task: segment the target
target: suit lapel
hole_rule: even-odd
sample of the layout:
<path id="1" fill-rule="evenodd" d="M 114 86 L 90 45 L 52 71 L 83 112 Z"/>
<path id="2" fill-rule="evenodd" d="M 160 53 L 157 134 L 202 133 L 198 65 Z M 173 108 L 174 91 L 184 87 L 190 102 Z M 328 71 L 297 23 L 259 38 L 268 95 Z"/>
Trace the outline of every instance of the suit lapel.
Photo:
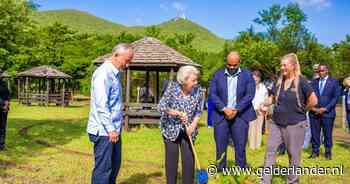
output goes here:
<path id="1" fill-rule="evenodd" d="M 222 85 L 223 89 L 223 94 L 224 94 L 223 96 L 225 100 L 226 104 L 227 103 L 228 95 L 228 88 L 227 79 L 227 75 L 225 75 L 225 71 L 224 69 L 222 75 L 223 81 L 222 83 L 223 87 Z"/>
<path id="2" fill-rule="evenodd" d="M 243 77 L 242 78 L 243 74 L 243 72 L 241 69 L 241 73 L 237 76 L 237 81 L 236 96 L 236 100 L 238 100 L 237 97 L 238 99 L 238 94 L 241 94 L 239 93 L 240 91 L 238 90 L 242 89 L 240 87 L 245 85 L 242 83 Z"/>
<path id="3" fill-rule="evenodd" d="M 316 93 L 319 97 L 320 96 L 319 85 L 320 80 L 318 79 L 316 79 L 314 85 L 315 90 L 316 88 Z"/>

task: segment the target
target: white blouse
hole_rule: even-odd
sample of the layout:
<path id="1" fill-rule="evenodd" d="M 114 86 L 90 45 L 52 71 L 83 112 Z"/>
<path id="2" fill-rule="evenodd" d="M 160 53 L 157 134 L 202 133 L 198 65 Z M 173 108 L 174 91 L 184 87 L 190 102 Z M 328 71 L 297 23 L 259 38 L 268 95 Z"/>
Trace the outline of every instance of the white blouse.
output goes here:
<path id="1" fill-rule="evenodd" d="M 257 89 L 256 87 L 256 90 L 254 98 L 252 102 L 255 110 L 257 110 L 261 104 L 262 104 L 267 100 L 268 96 L 268 91 L 266 87 L 263 83 L 259 83 L 258 85 L 259 85 Z"/>

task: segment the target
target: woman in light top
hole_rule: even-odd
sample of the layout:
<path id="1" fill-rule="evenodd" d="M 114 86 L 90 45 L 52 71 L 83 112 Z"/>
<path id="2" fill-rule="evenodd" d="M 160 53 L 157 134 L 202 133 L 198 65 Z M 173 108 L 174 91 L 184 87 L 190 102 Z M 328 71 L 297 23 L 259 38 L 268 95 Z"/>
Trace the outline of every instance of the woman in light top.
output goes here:
<path id="1" fill-rule="evenodd" d="M 257 119 L 250 122 L 249 127 L 249 145 L 252 150 L 260 148 L 261 143 L 262 139 L 262 127 L 267 109 L 267 108 L 264 104 L 267 102 L 268 98 L 268 91 L 264 84 L 261 81 L 261 73 L 259 70 L 255 70 L 251 72 L 253 73 L 252 74 L 256 84 L 256 90 L 255 95 L 253 101 L 253 105 L 257 115 Z"/>

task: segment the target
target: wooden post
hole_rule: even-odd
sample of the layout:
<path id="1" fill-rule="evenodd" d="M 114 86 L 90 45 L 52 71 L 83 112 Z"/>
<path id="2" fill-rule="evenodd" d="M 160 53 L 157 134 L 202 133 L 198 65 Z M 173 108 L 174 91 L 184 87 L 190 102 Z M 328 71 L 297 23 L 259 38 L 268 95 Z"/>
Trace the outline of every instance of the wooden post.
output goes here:
<path id="1" fill-rule="evenodd" d="M 21 81 L 20 83 L 21 79 L 22 78 L 18 78 L 17 81 L 17 89 L 18 93 L 17 91 L 18 95 L 17 93 L 18 103 L 21 104 L 21 87 L 20 89 Z"/>
<path id="2" fill-rule="evenodd" d="M 29 104 L 29 100 L 28 87 L 29 79 L 30 78 L 26 77 L 25 82 L 25 101 L 28 106 Z"/>
<path id="3" fill-rule="evenodd" d="M 65 84 L 66 80 L 64 79 L 63 78 L 63 82 L 62 93 L 62 104 L 60 105 L 65 106 Z"/>
<path id="4" fill-rule="evenodd" d="M 149 86 L 150 88 L 149 84 L 150 76 L 149 77 L 149 72 L 147 69 L 146 74 L 146 92 L 145 96 L 146 94 L 146 98 L 148 101 L 149 93 Z"/>
<path id="5" fill-rule="evenodd" d="M 169 80 L 172 80 L 173 80 L 174 76 L 174 68 L 171 68 Z M 171 81 L 169 81 L 169 82 L 170 82 Z"/>
<path id="6" fill-rule="evenodd" d="M 160 88 L 159 77 L 159 71 L 156 71 L 156 98 L 155 103 L 158 104 L 159 102 L 160 93 L 160 89 L 158 88 Z"/>
<path id="7" fill-rule="evenodd" d="M 50 80 L 48 79 L 46 79 L 46 89 L 47 87 L 46 92 L 46 106 L 50 105 L 49 104 L 49 96 L 50 90 L 49 92 L 50 86 Z"/>
<path id="8" fill-rule="evenodd" d="M 10 92 L 11 93 L 10 79 L 9 77 L 7 80 L 7 85 L 8 89 Z"/>
<path id="9" fill-rule="evenodd" d="M 128 66 L 126 76 L 126 95 L 125 112 L 125 126 L 124 126 L 127 132 L 128 130 L 129 132 L 129 126 L 128 128 L 129 122 L 129 118 L 128 113 L 129 109 L 130 95 L 130 86 L 131 78 L 130 73 L 130 69 Z"/>

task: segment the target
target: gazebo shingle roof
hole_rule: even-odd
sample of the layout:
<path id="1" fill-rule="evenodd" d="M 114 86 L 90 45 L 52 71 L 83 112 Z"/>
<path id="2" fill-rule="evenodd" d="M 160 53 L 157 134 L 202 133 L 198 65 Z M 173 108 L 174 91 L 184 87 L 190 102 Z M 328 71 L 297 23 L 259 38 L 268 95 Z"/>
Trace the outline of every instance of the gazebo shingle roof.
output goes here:
<path id="1" fill-rule="evenodd" d="M 73 78 L 69 75 L 64 73 L 53 67 L 44 65 L 42 66 L 35 67 L 25 71 L 21 72 L 16 75 L 19 77 L 30 77 L 47 78 L 56 78 L 65 79 L 69 79 Z"/>
<path id="2" fill-rule="evenodd" d="M 164 44 L 159 40 L 152 37 L 145 37 L 132 43 L 134 50 L 134 56 L 132 61 L 128 66 L 146 66 L 150 65 L 155 66 L 172 66 L 191 65 L 201 67 L 201 65 L 195 63 L 189 58 L 181 54 L 174 49 Z M 111 54 L 107 54 L 94 60 L 93 63 L 97 64 L 104 63 L 105 59 L 111 56 Z"/>
<path id="3" fill-rule="evenodd" d="M 0 78 L 10 78 L 11 77 L 6 71 L 2 71 L 0 68 Z"/>

